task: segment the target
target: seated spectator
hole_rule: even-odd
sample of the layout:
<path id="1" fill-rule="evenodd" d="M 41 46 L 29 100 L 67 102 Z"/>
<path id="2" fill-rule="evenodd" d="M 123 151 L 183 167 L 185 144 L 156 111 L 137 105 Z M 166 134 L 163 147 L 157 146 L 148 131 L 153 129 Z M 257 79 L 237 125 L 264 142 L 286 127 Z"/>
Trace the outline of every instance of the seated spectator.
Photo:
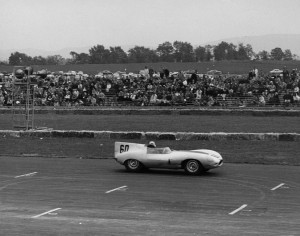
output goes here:
<path id="1" fill-rule="evenodd" d="M 54 99 L 53 94 L 49 92 L 47 96 L 47 106 L 53 106 L 54 104 Z"/>
<path id="2" fill-rule="evenodd" d="M 293 103 L 293 97 L 291 93 L 288 93 L 283 96 L 284 106 L 286 107 Z"/>
<path id="3" fill-rule="evenodd" d="M 64 99 L 66 102 L 66 103 L 70 103 L 71 99 L 71 92 L 69 91 L 67 91 L 65 96 Z"/>
<path id="4" fill-rule="evenodd" d="M 184 104 L 184 100 L 182 92 L 177 91 L 177 92 L 174 93 L 173 96 L 172 100 L 174 105 L 182 105 Z"/>
<path id="5" fill-rule="evenodd" d="M 223 94 L 218 94 L 216 102 L 217 105 L 222 106 L 220 107 L 226 106 L 226 94 L 222 93 Z"/>
<path id="6" fill-rule="evenodd" d="M 277 92 L 269 94 L 271 95 L 269 99 L 269 102 L 268 103 L 273 106 L 281 105 L 280 104 L 280 99 L 278 93 L 279 92 Z"/>
<path id="7" fill-rule="evenodd" d="M 293 92 L 293 103 L 296 105 L 300 104 L 300 98 L 299 93 Z"/>
<path id="8" fill-rule="evenodd" d="M 71 101 L 74 103 L 75 103 L 79 96 L 79 91 L 76 89 L 74 89 L 71 97 Z"/>
<path id="9" fill-rule="evenodd" d="M 106 106 L 105 105 L 105 103 L 106 97 L 102 90 L 99 92 L 98 99 L 98 105 Z"/>
<path id="10" fill-rule="evenodd" d="M 188 106 L 188 104 L 193 104 L 195 99 L 195 97 L 193 93 L 191 92 L 193 91 L 188 90 L 185 94 L 184 96 L 185 102 Z"/>
<path id="11" fill-rule="evenodd" d="M 285 75 L 283 79 L 281 76 L 272 76 L 262 74 L 254 76 L 252 80 L 247 79 L 247 76 L 238 75 L 232 76 L 223 75 L 213 76 L 205 76 L 199 77 L 196 72 L 192 75 L 180 72 L 169 74 L 170 72 L 164 68 L 161 68 L 161 77 L 156 73 L 152 72 L 148 74 L 146 66 L 145 73 L 137 74 L 131 73 L 116 77 L 112 75 L 109 76 L 102 74 L 91 76 L 87 75 L 82 72 L 54 73 L 49 74 L 46 78 L 37 77 L 36 87 L 34 89 L 35 105 L 39 106 L 43 105 L 56 106 L 60 105 L 65 106 L 76 106 L 81 104 L 88 105 L 107 105 L 106 100 L 110 99 L 109 104 L 126 101 L 126 105 L 133 104 L 138 106 L 157 105 L 169 105 L 172 103 L 176 105 L 194 104 L 201 105 L 222 105 L 222 95 L 226 96 L 226 104 L 230 106 L 236 106 L 241 105 L 235 101 L 246 101 L 247 105 L 252 104 L 248 102 L 247 98 L 238 98 L 251 93 L 257 99 L 256 103 L 261 105 L 265 104 L 275 105 L 280 104 L 278 93 L 287 93 L 286 101 L 291 100 L 289 104 L 298 103 L 299 97 L 299 75 L 294 70 L 290 75 L 285 67 Z M 5 75 L 2 79 L 3 83 L 1 88 L 2 94 L 0 103 L 4 105 L 9 105 L 13 97 L 12 89 L 13 85 L 13 75 Z M 21 104 L 25 103 L 26 98 L 25 94 L 20 93 L 18 98 Z M 263 93 L 264 99 L 260 98 L 255 95 Z M 96 98 L 96 104 L 93 102 Z M 105 95 L 102 91 L 106 91 Z"/>
<path id="12" fill-rule="evenodd" d="M 148 106 L 149 104 L 149 100 L 146 94 L 145 93 L 142 97 L 142 101 L 141 106 Z"/>
<path id="13" fill-rule="evenodd" d="M 150 98 L 149 105 L 156 105 L 157 103 L 157 95 L 154 91 L 154 93 L 152 93 Z"/>
<path id="14" fill-rule="evenodd" d="M 264 97 L 265 103 L 268 103 L 269 100 L 271 95 L 267 89 L 265 90 L 264 90 L 262 94 Z"/>
<path id="15" fill-rule="evenodd" d="M 258 101 L 258 105 L 261 106 L 265 106 L 266 104 L 265 98 L 263 94 L 262 94 L 260 95 L 259 96 Z"/>
<path id="16" fill-rule="evenodd" d="M 275 93 L 276 89 L 276 87 L 273 82 L 274 81 L 270 81 L 268 86 L 267 86 L 270 93 Z"/>
<path id="17" fill-rule="evenodd" d="M 207 104 L 208 106 L 212 106 L 215 105 L 215 101 L 213 97 L 214 96 L 209 95 L 208 97 Z"/>
<path id="18" fill-rule="evenodd" d="M 95 95 L 93 95 L 93 97 L 92 95 L 90 99 L 91 101 L 90 100 L 91 106 L 97 106 L 97 100 Z"/>

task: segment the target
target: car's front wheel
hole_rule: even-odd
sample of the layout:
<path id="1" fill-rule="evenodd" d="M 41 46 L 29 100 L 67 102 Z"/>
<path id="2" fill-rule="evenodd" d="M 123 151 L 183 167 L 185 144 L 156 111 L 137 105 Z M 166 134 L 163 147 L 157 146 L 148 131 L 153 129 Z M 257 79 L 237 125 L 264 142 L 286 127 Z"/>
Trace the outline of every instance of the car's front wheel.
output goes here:
<path id="1" fill-rule="evenodd" d="M 142 171 L 144 167 L 142 163 L 137 160 L 133 159 L 128 159 L 130 160 L 127 160 L 124 164 L 127 170 L 133 172 L 137 172 Z"/>
<path id="2" fill-rule="evenodd" d="M 205 170 L 199 161 L 195 160 L 187 160 L 184 164 L 184 170 L 189 174 L 190 174 L 194 175 L 199 174 L 205 171 Z"/>

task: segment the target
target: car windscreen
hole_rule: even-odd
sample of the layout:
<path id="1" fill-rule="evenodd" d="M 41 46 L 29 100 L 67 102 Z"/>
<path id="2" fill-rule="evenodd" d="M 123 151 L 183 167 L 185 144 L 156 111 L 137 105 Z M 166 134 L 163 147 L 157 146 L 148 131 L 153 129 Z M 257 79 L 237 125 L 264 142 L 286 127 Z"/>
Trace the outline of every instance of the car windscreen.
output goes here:
<path id="1" fill-rule="evenodd" d="M 171 153 L 171 149 L 169 147 L 165 147 L 163 148 L 147 148 L 147 154 L 167 154 Z"/>

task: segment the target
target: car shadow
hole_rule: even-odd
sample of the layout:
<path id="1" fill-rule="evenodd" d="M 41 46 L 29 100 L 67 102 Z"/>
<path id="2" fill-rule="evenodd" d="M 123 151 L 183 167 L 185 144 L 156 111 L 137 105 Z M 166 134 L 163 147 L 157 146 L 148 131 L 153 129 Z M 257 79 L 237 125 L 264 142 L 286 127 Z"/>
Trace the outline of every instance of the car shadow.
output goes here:
<path id="1" fill-rule="evenodd" d="M 183 170 L 179 169 L 149 169 L 138 172 L 132 172 L 128 171 L 125 169 L 119 169 L 115 171 L 119 173 L 124 173 L 132 175 L 166 175 L 181 176 L 198 177 L 202 176 L 209 177 L 216 177 L 221 175 L 221 173 L 208 171 L 197 175 L 191 175 L 187 173 Z"/>

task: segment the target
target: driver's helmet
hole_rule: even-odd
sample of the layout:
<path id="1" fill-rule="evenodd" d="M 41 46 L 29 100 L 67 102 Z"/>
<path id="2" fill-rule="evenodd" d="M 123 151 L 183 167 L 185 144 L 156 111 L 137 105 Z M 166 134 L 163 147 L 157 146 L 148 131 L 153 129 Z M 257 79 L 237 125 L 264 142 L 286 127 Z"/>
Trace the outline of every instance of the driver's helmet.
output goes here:
<path id="1" fill-rule="evenodd" d="M 154 148 L 156 147 L 156 145 L 154 141 L 150 141 L 147 147 Z"/>

